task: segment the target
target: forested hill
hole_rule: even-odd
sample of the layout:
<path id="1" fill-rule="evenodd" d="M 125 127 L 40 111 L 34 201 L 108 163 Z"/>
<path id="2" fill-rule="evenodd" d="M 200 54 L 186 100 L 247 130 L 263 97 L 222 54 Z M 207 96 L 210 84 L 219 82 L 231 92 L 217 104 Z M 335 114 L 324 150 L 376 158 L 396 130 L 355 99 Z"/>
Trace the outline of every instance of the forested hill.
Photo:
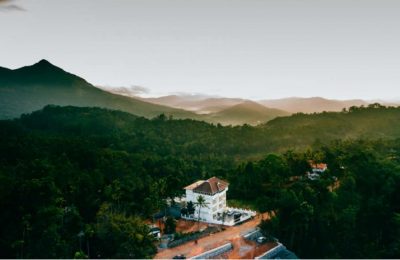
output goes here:
<path id="1" fill-rule="evenodd" d="M 229 199 L 237 199 L 253 205 L 259 210 L 276 210 L 276 219 L 263 228 L 303 258 L 383 258 L 399 256 L 400 213 L 398 192 L 400 185 L 399 167 L 400 143 L 391 139 L 400 136 L 398 124 L 400 109 L 375 106 L 367 108 L 352 108 L 350 112 L 294 116 L 280 119 L 259 127 L 243 126 L 225 127 L 192 120 L 176 120 L 163 115 L 148 119 L 124 112 L 94 108 L 47 106 L 43 109 L 14 120 L 0 120 L 0 206 L 3 210 L 0 216 L 0 258 L 71 258 L 76 257 L 103 258 L 150 258 L 157 252 L 144 220 L 150 220 L 154 214 L 165 208 L 165 199 L 182 194 L 184 186 L 196 180 L 216 176 L 230 181 Z M 328 163 L 330 173 L 319 181 L 313 182 L 301 178 L 309 167 L 308 160 L 320 160 Z M 383 137 L 387 140 L 372 141 L 364 140 L 338 143 L 329 148 L 322 145 L 338 138 L 367 136 L 374 139 Z M 301 153 L 286 150 L 292 148 L 305 148 L 314 144 L 318 148 Z M 334 192 L 329 192 L 334 180 L 329 174 L 339 178 L 340 188 Z M 300 176 L 300 181 L 292 183 L 290 178 Z M 342 130 L 345 122 L 356 122 Z M 279 154 L 267 154 L 272 151 L 285 151 Z"/>
<path id="2" fill-rule="evenodd" d="M 110 145 L 114 148 L 139 152 L 147 152 L 161 156 L 172 155 L 177 155 L 185 157 L 197 156 L 225 158 L 226 155 L 231 156 L 246 157 L 251 154 L 261 154 L 268 150 L 267 139 L 261 129 L 249 126 L 224 127 L 190 119 L 172 119 L 162 114 L 152 119 L 135 116 L 124 112 L 97 108 L 61 107 L 51 105 L 28 115 L 24 115 L 19 119 L 11 121 L 0 121 L 4 126 L 0 128 L 4 131 L 12 126 L 22 131 L 39 135 L 83 138 L 87 140 L 96 139 L 101 139 L 104 146 Z M 14 129 L 10 132 L 3 132 L 4 135 L 13 134 Z"/>
<path id="3" fill-rule="evenodd" d="M 378 139 L 382 138 L 389 139 L 400 137 L 400 108 L 382 106 L 375 104 L 368 107 L 352 107 L 349 111 L 341 112 L 329 112 L 310 114 L 297 114 L 287 117 L 280 117 L 260 126 L 254 127 L 248 125 L 240 126 L 227 126 L 215 125 L 189 119 L 181 120 L 171 119 L 167 116 L 161 115 L 152 119 L 147 119 L 122 112 L 95 108 L 86 108 L 47 106 L 42 110 L 26 115 L 15 121 L 26 128 L 32 130 L 39 130 L 45 133 L 63 133 L 67 135 L 100 136 L 117 137 L 125 140 L 117 145 L 132 149 L 142 144 L 142 149 L 152 150 L 158 153 L 187 155 L 188 154 L 201 154 L 208 155 L 212 154 L 237 156 L 243 158 L 263 156 L 266 152 L 275 152 L 287 149 L 302 149 L 316 145 L 325 144 L 337 139 L 354 139 L 359 138 Z"/>
<path id="4" fill-rule="evenodd" d="M 304 114 L 300 113 L 287 117 L 281 117 L 274 119 L 263 125 L 259 126 L 273 140 L 274 148 L 303 147 L 315 143 L 327 143 L 335 139 L 364 138 L 372 139 L 385 138 L 396 138 L 400 136 L 400 107 L 387 107 L 376 104 L 372 104 L 367 107 L 352 107 L 348 110 L 340 112 L 326 112 L 310 114 Z"/>
<path id="5" fill-rule="evenodd" d="M 100 107 L 119 110 L 147 117 L 152 117 L 162 113 L 173 115 L 178 118 L 199 118 L 198 114 L 183 110 L 150 103 L 133 98 L 110 93 L 95 87 L 83 79 L 77 76 L 67 72 L 45 60 L 42 60 L 37 63 L 32 65 L 13 70 L 0 67 L 0 118 L 5 119 L 18 117 L 23 113 L 29 113 L 42 108 L 46 105 L 51 104 L 64 106 L 69 105 L 84 107 Z"/>

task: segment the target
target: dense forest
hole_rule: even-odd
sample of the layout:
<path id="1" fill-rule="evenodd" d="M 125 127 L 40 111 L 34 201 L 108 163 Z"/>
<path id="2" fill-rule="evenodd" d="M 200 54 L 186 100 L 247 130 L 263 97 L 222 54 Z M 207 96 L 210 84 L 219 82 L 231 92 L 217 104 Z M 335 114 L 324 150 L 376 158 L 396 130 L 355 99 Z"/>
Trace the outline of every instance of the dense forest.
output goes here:
<path id="1" fill-rule="evenodd" d="M 128 258 L 145 258 L 154 256 L 155 249 L 144 222 L 165 205 L 166 198 L 183 194 L 182 187 L 195 180 L 216 175 L 230 182 L 229 198 L 251 204 L 260 211 L 271 211 L 275 218 L 261 226 L 268 236 L 276 237 L 301 257 L 342 257 L 379 258 L 400 256 L 400 156 L 400 109 L 384 107 L 376 104 L 368 107 L 355 107 L 339 113 L 301 114 L 275 119 L 262 126 L 220 126 L 192 120 L 178 120 L 162 115 L 149 119 L 122 112 L 103 109 L 48 106 L 43 109 L 17 119 L 0 121 L 0 205 L 3 210 L 0 216 L 0 257 L 17 258 L 71 258 L 75 257 Z M 308 160 L 328 163 L 329 171 L 319 180 L 312 181 L 302 177 L 309 167 Z"/>
<path id="2" fill-rule="evenodd" d="M 244 163 L 231 173 L 231 183 L 241 183 L 241 186 L 234 185 L 233 195 L 253 203 L 259 210 L 272 212 L 272 219 L 263 222 L 261 227 L 266 236 L 272 239 L 277 238 L 302 258 L 400 258 L 400 139 L 391 141 L 366 141 L 362 140 L 350 141 L 338 141 L 319 149 L 300 153 L 289 151 L 281 155 L 270 154 L 260 161 Z M 308 160 L 328 162 L 329 169 L 322 174 L 320 179 L 312 180 L 302 177 L 309 167 Z"/>

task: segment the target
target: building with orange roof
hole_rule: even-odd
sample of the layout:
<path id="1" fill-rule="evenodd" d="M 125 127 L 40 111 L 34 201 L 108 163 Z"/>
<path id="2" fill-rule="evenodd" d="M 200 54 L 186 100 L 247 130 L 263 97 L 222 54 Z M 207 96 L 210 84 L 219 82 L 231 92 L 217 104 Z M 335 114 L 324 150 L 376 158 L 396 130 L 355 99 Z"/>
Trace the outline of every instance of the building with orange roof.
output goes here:
<path id="1" fill-rule="evenodd" d="M 191 215 L 182 215 L 182 218 L 189 219 L 200 219 L 200 221 L 217 224 L 233 225 L 248 219 L 257 213 L 249 210 L 230 208 L 227 206 L 226 197 L 229 185 L 229 183 L 216 177 L 212 177 L 206 180 L 199 180 L 185 187 L 186 199 L 186 203 L 191 202 L 195 205 L 195 213 Z M 205 206 L 199 207 L 197 204 L 198 199 L 201 195 L 205 201 Z"/>
<path id="2" fill-rule="evenodd" d="M 327 164 L 325 163 L 316 163 L 313 161 L 309 161 L 310 166 L 312 171 L 307 173 L 309 179 L 314 180 L 314 179 L 318 179 L 322 173 L 326 171 L 328 168 Z"/>

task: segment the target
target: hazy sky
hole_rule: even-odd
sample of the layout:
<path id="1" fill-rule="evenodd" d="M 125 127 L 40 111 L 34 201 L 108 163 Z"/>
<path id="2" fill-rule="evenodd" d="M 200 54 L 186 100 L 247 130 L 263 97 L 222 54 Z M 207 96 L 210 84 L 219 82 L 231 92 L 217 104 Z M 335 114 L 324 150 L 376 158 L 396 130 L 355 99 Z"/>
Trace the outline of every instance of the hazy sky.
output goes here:
<path id="1" fill-rule="evenodd" d="M 197 93 L 257 99 L 293 96 L 321 96 L 331 98 L 400 99 L 400 1 L 336 0 L 298 0 L 294 1 L 276 0 L 253 1 L 249 0 L 154 1 L 150 0 L 0 0 L 0 66 L 14 68 L 34 63 L 43 58 L 73 73 L 81 76 L 96 85 L 121 87 L 134 85 L 150 89 L 150 96 L 180 92 Z"/>

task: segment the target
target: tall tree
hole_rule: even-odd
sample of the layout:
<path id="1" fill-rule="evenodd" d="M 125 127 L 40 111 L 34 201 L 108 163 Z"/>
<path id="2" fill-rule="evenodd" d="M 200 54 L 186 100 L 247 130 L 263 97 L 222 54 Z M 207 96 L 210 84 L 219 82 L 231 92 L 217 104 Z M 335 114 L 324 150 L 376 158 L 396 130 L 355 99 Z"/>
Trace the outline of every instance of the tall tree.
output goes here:
<path id="1" fill-rule="evenodd" d="M 191 201 L 190 200 L 187 204 L 187 210 L 189 215 L 193 215 L 195 212 L 195 206 L 193 202 Z"/>

